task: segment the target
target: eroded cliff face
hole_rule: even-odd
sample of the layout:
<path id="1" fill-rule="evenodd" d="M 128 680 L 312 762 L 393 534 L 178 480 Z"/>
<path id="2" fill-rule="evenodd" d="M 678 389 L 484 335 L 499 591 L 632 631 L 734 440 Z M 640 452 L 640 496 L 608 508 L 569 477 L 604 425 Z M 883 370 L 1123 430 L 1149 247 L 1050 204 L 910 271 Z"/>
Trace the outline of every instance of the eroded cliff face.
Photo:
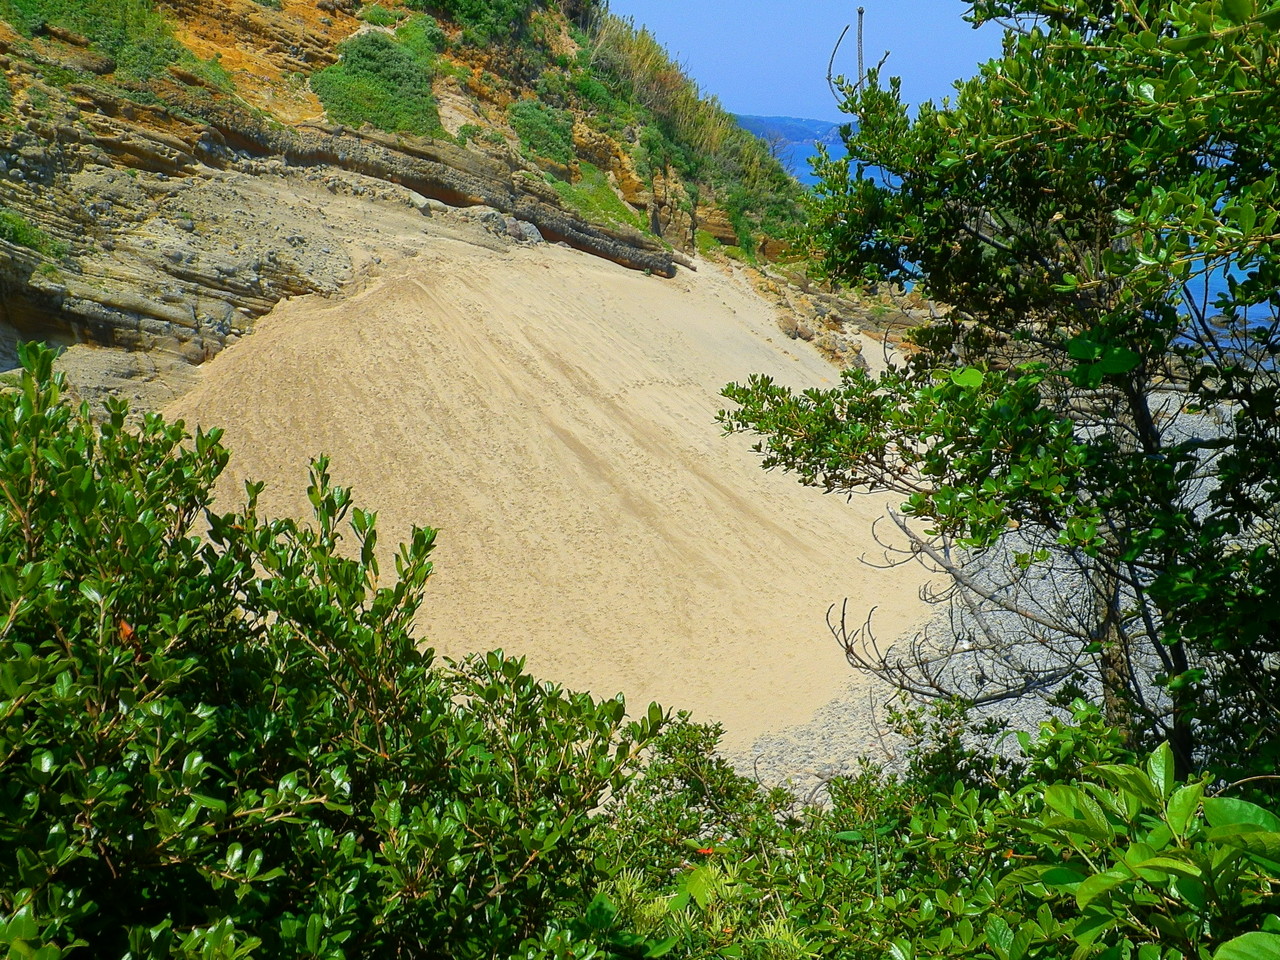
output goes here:
<path id="1" fill-rule="evenodd" d="M 27 39 L 0 20 L 0 61 L 6 90 L 0 90 L 0 210 L 36 236 L 0 233 L 0 370 L 12 366 L 14 343 L 31 337 L 62 344 L 87 343 L 146 352 L 158 359 L 198 364 L 253 328 L 253 322 L 286 296 L 336 292 L 351 280 L 389 234 L 407 236 L 414 217 L 478 216 L 501 242 L 558 242 L 659 276 L 671 276 L 692 242 L 692 227 L 661 207 L 617 144 L 581 126 L 574 138 L 583 155 L 608 173 L 622 201 L 651 216 L 663 239 L 634 229 L 591 222 L 566 208 L 535 167 L 514 149 L 511 131 L 503 129 L 467 149 L 449 142 L 326 125 L 323 108 L 301 76 L 335 61 L 337 43 L 368 25 L 352 17 L 356 5 L 328 0 L 286 3 L 277 11 L 248 0 L 162 0 L 176 37 L 198 56 L 217 63 L 222 85 L 179 65 L 143 84 L 130 80 L 82 37 L 54 28 Z M 450 75 L 439 84 L 446 128 L 497 114 Z M 377 201 L 382 212 L 362 210 Z"/>
<path id="2" fill-rule="evenodd" d="M 529 65 L 507 64 L 495 49 L 450 42 L 432 82 L 442 135 L 430 138 L 333 125 L 306 78 L 338 61 L 339 44 L 356 34 L 381 29 L 357 18 L 353 0 L 280 0 L 280 10 L 251 0 L 156 0 L 176 38 L 190 54 L 142 83 L 85 38 L 51 25 L 26 37 L 0 19 L 0 370 L 14 366 L 16 343 L 29 338 L 71 347 L 68 364 L 92 354 L 94 392 L 122 392 L 155 406 L 185 388 L 192 369 L 253 330 L 255 321 L 286 297 L 342 292 L 389 257 L 413 256 L 426 234 L 465 233 L 469 242 L 496 245 L 559 243 L 662 278 L 694 266 L 693 251 L 708 238 L 730 250 L 740 241 L 733 222 L 712 196 L 698 197 L 670 166 L 638 168 L 643 132 L 627 126 L 611 136 L 586 114 L 573 119 L 568 161 L 528 153 L 510 122 L 512 105 L 534 95 L 519 79 Z M 811 289 L 801 270 L 753 274 L 759 292 L 775 304 L 785 336 L 811 341 L 839 366 L 860 364 L 860 330 L 910 325 L 897 299 L 871 305 Z M 557 187 L 577 183 L 586 172 L 643 231 L 612 217 L 593 218 L 565 202 Z M 566 20 L 543 22 L 546 55 L 566 61 L 577 54 Z"/>

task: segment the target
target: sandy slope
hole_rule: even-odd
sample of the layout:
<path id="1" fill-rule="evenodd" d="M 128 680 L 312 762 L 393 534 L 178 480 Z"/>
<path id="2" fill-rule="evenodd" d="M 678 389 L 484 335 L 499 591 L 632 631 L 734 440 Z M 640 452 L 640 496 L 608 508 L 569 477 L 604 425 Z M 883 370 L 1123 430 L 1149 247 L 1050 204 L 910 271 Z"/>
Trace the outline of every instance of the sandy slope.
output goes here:
<path id="1" fill-rule="evenodd" d="M 265 509 L 303 514 L 306 460 L 321 451 L 331 454 L 336 480 L 354 486 L 360 504 L 378 509 L 384 541 L 396 542 L 414 521 L 439 527 L 436 570 L 422 624 L 425 638 L 447 655 L 498 647 L 527 656 L 535 673 L 604 695 L 624 691 L 635 707 L 653 699 L 726 724 L 728 749 L 741 749 L 760 734 L 803 722 L 847 685 L 850 673 L 822 622 L 828 605 L 847 595 L 856 611 L 879 604 L 883 633 L 907 626 L 921 614 L 915 570 L 880 571 L 860 564 L 859 557 L 879 555 L 869 529 L 883 502 L 824 497 L 783 475 L 763 473 L 745 438 L 723 438 L 714 419 L 722 384 L 760 370 L 799 386 L 831 381 L 835 371 L 805 344 L 780 336 L 770 306 L 714 265 L 670 281 L 650 278 L 576 252 L 546 247 L 498 251 L 439 236 L 344 300 L 301 299 L 281 305 L 254 334 L 204 367 L 200 384 L 168 411 L 204 425 L 224 425 L 234 454 L 224 495 L 233 498 L 243 477 L 266 480 Z"/>

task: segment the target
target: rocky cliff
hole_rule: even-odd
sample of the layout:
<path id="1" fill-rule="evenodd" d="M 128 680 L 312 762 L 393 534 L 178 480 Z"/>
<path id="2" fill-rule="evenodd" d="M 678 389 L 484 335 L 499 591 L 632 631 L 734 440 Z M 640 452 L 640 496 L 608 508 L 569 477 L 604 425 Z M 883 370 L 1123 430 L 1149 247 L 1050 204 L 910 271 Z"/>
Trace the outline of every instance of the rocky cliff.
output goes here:
<path id="1" fill-rule="evenodd" d="M 670 277 L 682 253 L 657 237 L 626 226 L 594 223 L 566 207 L 536 168 L 505 143 L 480 151 L 449 142 L 325 124 L 321 106 L 298 75 L 333 62 L 338 41 L 367 25 L 351 16 L 352 5 L 298 2 L 277 11 L 246 0 L 213 4 L 170 0 L 162 4 L 180 41 L 233 80 L 220 88 L 180 63 L 143 83 L 126 76 L 86 38 L 52 25 L 27 38 L 0 20 L 0 66 L 5 71 L 0 132 L 0 210 L 14 228 L 0 231 L 0 366 L 21 337 L 118 346 L 199 362 L 220 350 L 284 296 L 338 290 L 358 265 L 339 238 L 344 226 L 323 213 L 326 195 L 378 197 L 423 217 L 479 212 L 497 235 L 517 241 L 559 242 L 634 268 Z M 617 146 L 582 134 L 583 149 L 598 162 L 618 168 L 633 200 L 646 200 L 642 186 L 623 166 Z M 303 184 L 301 192 L 279 189 L 273 180 Z"/>
<path id="2" fill-rule="evenodd" d="M 688 184 L 689 150 L 635 119 L 656 116 L 616 90 L 696 119 L 703 166 L 755 177 L 764 191 L 780 173 L 744 149 L 717 106 L 699 115 L 693 86 L 674 87 L 648 36 L 599 30 L 593 39 L 564 15 L 565 6 L 533 4 L 520 46 L 477 43 L 468 28 L 423 14 L 416 0 L 361 6 L 348 0 L 156 0 L 149 23 L 120 21 L 139 36 L 90 35 L 109 17 L 87 3 L 79 21 L 16 15 L 13 0 L 0 0 L 0 371 L 12 367 L 14 344 L 24 339 L 119 348 L 105 378 L 169 382 L 179 391 L 185 371 L 244 335 L 284 297 L 338 292 L 390 254 L 413 255 L 416 235 L 480 224 L 493 244 L 557 243 L 664 278 L 713 248 L 738 257 L 777 256 L 783 248 L 766 237 L 751 243 L 741 208 L 721 206 L 716 186 Z M 429 86 L 421 94 L 429 135 L 393 123 L 345 125 L 333 121 L 352 112 L 348 103 L 318 97 L 316 79 L 354 56 L 352 43 L 379 41 L 378 56 L 403 56 L 429 27 Z M 759 275 L 760 290 L 777 301 L 785 334 L 818 343 L 837 364 L 858 363 L 856 329 L 866 310 Z M 359 105 L 371 99 L 366 75 L 341 90 Z M 645 68 L 658 72 L 666 86 L 644 92 Z M 611 93 L 595 77 L 613 78 Z"/>

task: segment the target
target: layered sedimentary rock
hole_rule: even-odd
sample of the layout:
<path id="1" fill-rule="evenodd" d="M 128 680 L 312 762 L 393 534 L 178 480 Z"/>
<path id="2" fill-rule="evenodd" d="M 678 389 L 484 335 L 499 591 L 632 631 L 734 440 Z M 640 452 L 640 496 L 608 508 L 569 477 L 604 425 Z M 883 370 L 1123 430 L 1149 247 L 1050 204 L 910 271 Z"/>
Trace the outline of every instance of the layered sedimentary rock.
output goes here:
<path id="1" fill-rule="evenodd" d="M 414 215 L 467 207 L 484 206 L 536 228 L 537 235 L 660 277 L 674 274 L 673 254 L 662 242 L 636 231 L 591 224 L 563 207 L 554 191 L 515 157 L 468 150 L 450 143 L 305 122 L 289 126 L 236 98 L 216 94 L 175 67 L 173 79 L 141 89 L 91 79 L 114 69 L 72 36 L 47 36 L 26 42 L 0 26 L 0 62 L 8 91 L 7 122 L 0 127 L 0 208 L 46 238 L 44 245 L 0 240 L 0 349 L 0 363 L 9 365 L 15 340 L 37 338 L 57 343 L 81 342 L 152 351 L 196 364 L 215 353 L 286 296 L 335 292 L 353 276 L 354 264 L 341 225 L 315 215 L 326 205 L 312 191 L 384 200 Z M 308 41 L 285 21 L 259 37 L 259 49 L 286 68 L 298 57 L 313 65 L 328 47 L 321 41 Z M 249 3 L 229 6 L 232 27 L 252 33 L 262 15 Z M 208 32 L 195 7 L 173 2 L 171 8 Z"/>

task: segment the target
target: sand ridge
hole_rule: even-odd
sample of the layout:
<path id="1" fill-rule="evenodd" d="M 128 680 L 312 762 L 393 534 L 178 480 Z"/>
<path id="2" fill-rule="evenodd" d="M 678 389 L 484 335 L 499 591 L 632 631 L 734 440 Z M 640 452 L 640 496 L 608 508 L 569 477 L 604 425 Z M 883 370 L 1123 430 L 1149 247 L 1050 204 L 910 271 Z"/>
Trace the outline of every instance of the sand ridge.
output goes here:
<path id="1" fill-rule="evenodd" d="M 337 481 L 354 487 L 358 504 L 379 512 L 381 544 L 388 553 L 415 522 L 440 528 L 435 570 L 419 625 L 425 639 L 446 656 L 496 648 L 525 656 L 536 674 L 604 696 L 623 691 L 634 709 L 654 700 L 726 725 L 726 748 L 741 750 L 762 734 L 802 723 L 848 686 L 850 671 L 823 624 L 827 607 L 848 595 L 852 611 L 878 606 L 881 634 L 901 632 L 924 615 L 918 569 L 875 569 L 859 561 L 882 556 L 870 533 L 884 499 L 826 497 L 779 473 L 765 474 L 745 437 L 724 437 L 715 419 L 723 384 L 762 371 L 796 387 L 835 382 L 837 371 L 809 346 L 780 335 L 772 308 L 728 269 L 710 264 L 665 281 L 555 246 L 490 249 L 452 237 L 425 237 L 414 258 L 393 261 L 355 293 L 336 299 L 308 297 L 283 303 L 246 339 L 203 366 L 198 385 L 166 411 L 193 424 L 224 426 L 233 457 L 219 492 L 224 502 L 238 499 L 243 479 L 266 480 L 262 509 L 304 517 L 307 459 L 324 451 Z"/>

